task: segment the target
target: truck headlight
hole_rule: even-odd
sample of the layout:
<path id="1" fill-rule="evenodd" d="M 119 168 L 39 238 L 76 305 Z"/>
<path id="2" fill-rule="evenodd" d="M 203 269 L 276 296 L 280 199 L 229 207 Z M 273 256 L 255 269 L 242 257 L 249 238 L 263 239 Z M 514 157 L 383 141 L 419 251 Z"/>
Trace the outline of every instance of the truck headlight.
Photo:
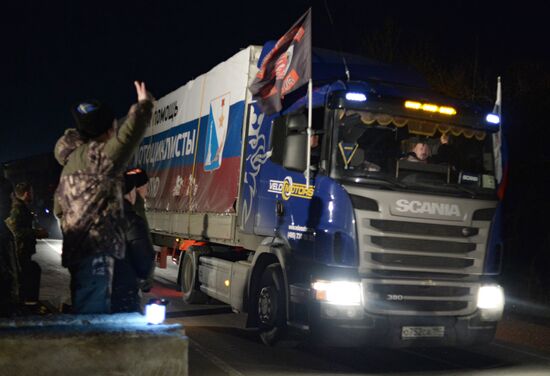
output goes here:
<path id="1" fill-rule="evenodd" d="M 495 321 L 499 320 L 502 316 L 503 311 L 505 302 L 504 292 L 501 286 L 497 285 L 484 285 L 480 287 L 478 292 L 477 307 L 480 311 L 482 320 L 491 321 Z"/>
<path id="2" fill-rule="evenodd" d="M 341 305 L 361 305 L 361 286 L 360 282 L 354 281 L 325 281 L 321 280 L 313 283 L 312 286 L 315 292 L 315 296 L 316 300 L 323 301 L 330 304 Z"/>

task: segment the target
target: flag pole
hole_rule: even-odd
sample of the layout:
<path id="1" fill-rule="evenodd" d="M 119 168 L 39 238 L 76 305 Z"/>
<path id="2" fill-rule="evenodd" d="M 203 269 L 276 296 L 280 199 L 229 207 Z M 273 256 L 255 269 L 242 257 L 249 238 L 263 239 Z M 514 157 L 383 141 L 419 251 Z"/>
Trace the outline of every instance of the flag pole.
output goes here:
<path id="1" fill-rule="evenodd" d="M 308 117 L 307 140 L 307 152 L 306 175 L 305 173 L 306 181 L 306 189 L 309 190 L 310 184 L 310 178 L 311 156 L 311 148 L 312 126 L 312 109 L 313 105 L 312 94 L 312 86 L 313 88 L 312 79 L 313 74 L 312 67 L 312 51 L 310 47 L 309 69 L 310 73 L 310 77 L 308 83 Z M 312 9 L 311 6 L 308 10 L 309 14 L 311 21 L 311 15 Z M 310 31 L 311 36 L 311 22 L 309 23 Z"/>
<path id="2" fill-rule="evenodd" d="M 307 159 L 305 176 L 306 178 L 306 189 L 309 189 L 310 179 L 311 152 L 311 148 L 312 126 L 312 79 L 310 78 L 308 82 L 308 116 L 307 139 Z"/>
<path id="3" fill-rule="evenodd" d="M 502 97 L 501 76 L 497 76 L 497 87 L 495 104 L 492 112 L 499 116 L 500 120 L 499 129 L 493 136 L 493 152 L 495 167 L 495 176 L 498 184 L 500 184 L 502 180 L 503 176 L 502 151 L 501 152 L 502 144 L 502 110 L 501 112 L 502 104 Z"/>

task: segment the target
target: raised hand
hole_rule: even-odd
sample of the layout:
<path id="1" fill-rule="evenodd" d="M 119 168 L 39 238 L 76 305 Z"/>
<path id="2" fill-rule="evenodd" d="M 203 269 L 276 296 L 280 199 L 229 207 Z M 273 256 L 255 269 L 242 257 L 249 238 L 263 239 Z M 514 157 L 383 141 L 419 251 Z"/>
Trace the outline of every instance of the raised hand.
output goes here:
<path id="1" fill-rule="evenodd" d="M 136 90 L 137 96 L 138 101 L 146 100 L 150 100 L 151 101 L 154 99 L 152 95 L 146 90 L 145 84 L 144 82 L 134 81 L 134 83 Z"/>

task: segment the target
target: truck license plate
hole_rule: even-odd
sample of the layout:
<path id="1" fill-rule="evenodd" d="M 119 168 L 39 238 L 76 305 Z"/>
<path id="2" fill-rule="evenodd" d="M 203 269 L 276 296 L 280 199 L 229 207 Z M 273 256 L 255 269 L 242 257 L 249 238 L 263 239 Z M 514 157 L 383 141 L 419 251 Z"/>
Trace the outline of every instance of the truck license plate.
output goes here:
<path id="1" fill-rule="evenodd" d="M 440 338 L 444 336 L 445 326 L 403 326 L 402 329 L 402 339 L 420 338 L 431 337 L 436 337 Z"/>

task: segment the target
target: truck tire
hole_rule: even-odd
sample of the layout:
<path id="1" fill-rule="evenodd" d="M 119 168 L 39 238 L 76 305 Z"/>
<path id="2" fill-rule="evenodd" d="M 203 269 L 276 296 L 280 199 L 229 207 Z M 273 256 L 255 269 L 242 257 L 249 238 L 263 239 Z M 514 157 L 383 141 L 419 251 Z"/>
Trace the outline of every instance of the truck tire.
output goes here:
<path id="1" fill-rule="evenodd" d="M 180 285 L 182 293 L 182 297 L 183 301 L 189 304 L 199 304 L 204 303 L 208 300 L 208 296 L 201 291 L 199 287 L 198 270 L 198 266 L 199 256 L 203 254 L 208 253 L 208 249 L 205 247 L 190 247 L 185 253 L 180 265 Z"/>
<path id="2" fill-rule="evenodd" d="M 286 294 L 282 270 L 280 264 L 275 263 L 266 267 L 261 276 L 254 298 L 254 303 L 256 318 L 258 325 L 260 337 L 263 343 L 270 346 L 275 344 L 283 335 L 286 330 Z"/>

